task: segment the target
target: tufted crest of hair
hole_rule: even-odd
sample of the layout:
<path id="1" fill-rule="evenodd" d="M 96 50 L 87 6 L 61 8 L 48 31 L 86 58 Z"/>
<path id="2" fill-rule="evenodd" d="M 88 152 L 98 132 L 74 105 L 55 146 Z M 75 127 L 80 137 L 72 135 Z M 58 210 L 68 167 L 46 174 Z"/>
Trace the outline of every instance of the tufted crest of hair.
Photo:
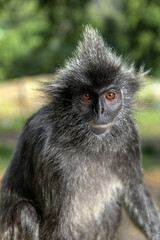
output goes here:
<path id="1" fill-rule="evenodd" d="M 55 101 L 63 93 L 64 89 L 70 89 L 71 92 L 75 90 L 82 85 L 95 86 L 106 84 L 118 84 L 124 92 L 128 92 L 132 98 L 132 100 L 139 87 L 141 86 L 143 77 L 146 73 L 145 74 L 142 67 L 140 67 L 139 71 L 136 71 L 133 63 L 127 59 L 123 59 L 122 56 L 118 56 L 104 41 L 100 33 L 95 29 L 90 26 L 86 26 L 83 33 L 82 38 L 78 45 L 73 57 L 66 61 L 64 68 L 58 70 L 56 74 L 56 79 L 50 81 L 43 84 L 43 90 L 46 96 L 49 101 Z"/>

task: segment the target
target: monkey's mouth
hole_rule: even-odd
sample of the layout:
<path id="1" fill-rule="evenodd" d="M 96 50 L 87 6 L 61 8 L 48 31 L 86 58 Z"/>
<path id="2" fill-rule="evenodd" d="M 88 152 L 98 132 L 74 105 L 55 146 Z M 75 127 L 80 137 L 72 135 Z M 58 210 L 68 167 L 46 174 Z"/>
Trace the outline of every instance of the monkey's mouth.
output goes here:
<path id="1" fill-rule="evenodd" d="M 103 134 L 106 132 L 109 127 L 110 127 L 111 123 L 107 123 L 109 124 L 98 124 L 92 125 L 91 130 L 92 128 L 92 131 L 98 135 Z"/>

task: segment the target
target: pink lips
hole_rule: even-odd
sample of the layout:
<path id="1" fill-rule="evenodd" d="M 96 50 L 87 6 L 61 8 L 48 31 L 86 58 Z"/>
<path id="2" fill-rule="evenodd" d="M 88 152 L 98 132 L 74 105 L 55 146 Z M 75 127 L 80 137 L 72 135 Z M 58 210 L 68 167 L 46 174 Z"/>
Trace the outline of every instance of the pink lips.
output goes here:
<path id="1" fill-rule="evenodd" d="M 112 124 L 110 123 L 106 124 L 93 125 L 92 127 L 95 128 L 107 128 Z"/>
<path id="2" fill-rule="evenodd" d="M 105 133 L 110 125 L 112 124 L 110 123 L 106 124 L 102 124 L 94 125 L 92 127 L 92 131 L 98 135 Z"/>

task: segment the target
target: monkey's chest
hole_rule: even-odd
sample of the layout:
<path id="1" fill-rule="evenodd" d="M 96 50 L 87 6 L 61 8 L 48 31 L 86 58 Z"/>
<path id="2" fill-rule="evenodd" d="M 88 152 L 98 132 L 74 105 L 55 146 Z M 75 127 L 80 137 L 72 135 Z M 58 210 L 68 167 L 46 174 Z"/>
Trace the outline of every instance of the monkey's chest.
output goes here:
<path id="1" fill-rule="evenodd" d="M 78 233 L 79 232 L 89 232 L 85 229 L 89 229 L 93 233 L 96 228 L 101 228 L 105 218 L 105 222 L 110 218 L 114 216 L 116 217 L 115 213 L 117 210 L 118 203 L 122 192 L 122 185 L 120 181 L 114 176 L 105 179 L 100 177 L 99 176 L 98 180 L 94 180 L 94 179 L 82 182 L 79 187 L 75 193 L 73 200 L 71 201 L 70 210 L 70 214 L 71 224 L 73 227 L 73 229 L 79 229 Z"/>

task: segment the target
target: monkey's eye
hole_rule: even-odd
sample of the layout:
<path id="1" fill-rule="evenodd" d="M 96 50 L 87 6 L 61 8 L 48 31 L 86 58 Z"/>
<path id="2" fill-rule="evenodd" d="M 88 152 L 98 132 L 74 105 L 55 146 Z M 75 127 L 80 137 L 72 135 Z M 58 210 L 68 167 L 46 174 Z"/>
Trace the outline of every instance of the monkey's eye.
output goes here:
<path id="1" fill-rule="evenodd" d="M 82 94 L 80 98 L 82 101 L 86 101 L 91 99 L 91 97 L 89 93 L 90 92 L 85 92 L 87 93 Z"/>
<path id="2" fill-rule="evenodd" d="M 105 99 L 112 100 L 114 99 L 116 94 L 113 92 L 108 92 L 105 97 L 107 98 Z"/>

